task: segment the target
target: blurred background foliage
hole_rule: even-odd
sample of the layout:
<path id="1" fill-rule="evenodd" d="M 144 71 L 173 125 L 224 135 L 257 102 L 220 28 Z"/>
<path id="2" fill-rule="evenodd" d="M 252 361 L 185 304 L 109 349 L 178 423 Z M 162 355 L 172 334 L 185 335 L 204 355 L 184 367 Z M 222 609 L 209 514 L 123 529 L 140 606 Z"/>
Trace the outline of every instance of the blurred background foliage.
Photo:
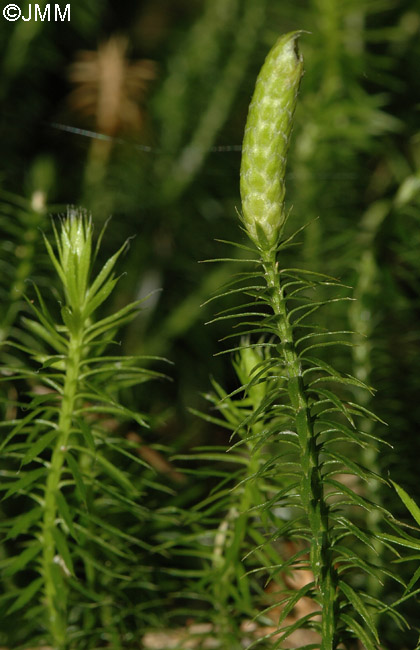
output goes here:
<path id="1" fill-rule="evenodd" d="M 394 448 L 366 460 L 386 475 L 388 471 L 420 502 L 418 475 L 420 406 L 419 346 L 420 342 L 420 151 L 418 62 L 420 58 L 420 12 L 417 0 L 127 0 L 91 0 L 71 3 L 71 22 L 0 22 L 0 80 L 2 163 L 0 168 L 1 338 L 19 330 L 19 314 L 28 279 L 50 287 L 40 230 L 50 232 L 50 214 L 63 213 L 69 203 L 92 211 L 97 231 L 110 216 L 102 251 L 104 259 L 128 237 L 132 238 L 124 263 L 125 274 L 110 310 L 153 292 L 140 316 L 127 328 L 120 342 L 125 353 L 161 354 L 173 361 L 172 382 L 128 396 L 151 413 L 155 424 L 149 440 L 182 453 L 199 444 L 226 444 L 226 432 L 190 414 L 188 408 L 205 409 L 200 393 L 208 390 L 212 374 L 227 390 L 235 388 L 235 378 L 229 358 L 213 356 L 222 349 L 219 339 L 230 332 L 217 323 L 206 329 L 212 306 L 199 306 L 234 273 L 229 263 L 199 264 L 200 259 L 238 256 L 238 252 L 214 239 L 243 240 L 238 227 L 240 144 L 253 85 L 266 53 L 279 34 L 296 29 L 307 30 L 301 40 L 306 70 L 301 89 L 288 167 L 287 199 L 291 208 L 290 227 L 294 230 L 308 223 L 301 236 L 301 245 L 284 254 L 283 265 L 304 266 L 334 275 L 355 288 L 356 303 L 324 313 L 331 329 L 352 329 L 359 333 L 353 353 L 338 358 L 338 366 L 373 385 L 378 392 L 370 406 L 389 424 L 378 431 Z M 164 465 L 175 492 L 170 498 L 162 492 L 160 506 L 192 504 L 207 492 L 205 480 L 171 478 L 172 466 Z M 401 650 L 400 638 L 390 641 Z M 398 513 L 398 503 L 388 504 Z"/>

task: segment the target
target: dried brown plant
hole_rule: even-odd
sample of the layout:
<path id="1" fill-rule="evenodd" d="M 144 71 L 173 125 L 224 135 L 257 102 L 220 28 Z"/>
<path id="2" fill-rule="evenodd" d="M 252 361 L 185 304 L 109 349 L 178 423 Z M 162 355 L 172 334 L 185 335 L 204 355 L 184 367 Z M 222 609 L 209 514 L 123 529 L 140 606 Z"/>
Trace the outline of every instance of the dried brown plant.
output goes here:
<path id="1" fill-rule="evenodd" d="M 81 51 L 77 54 L 76 61 L 70 66 L 69 78 L 75 88 L 68 97 L 68 105 L 72 111 L 92 121 L 97 131 L 110 136 L 114 136 L 122 132 L 135 132 L 141 129 L 144 119 L 144 100 L 149 84 L 156 76 L 156 65 L 152 60 L 142 59 L 131 62 L 127 59 L 128 41 L 124 36 L 113 36 L 108 40 L 101 44 L 96 51 Z"/>

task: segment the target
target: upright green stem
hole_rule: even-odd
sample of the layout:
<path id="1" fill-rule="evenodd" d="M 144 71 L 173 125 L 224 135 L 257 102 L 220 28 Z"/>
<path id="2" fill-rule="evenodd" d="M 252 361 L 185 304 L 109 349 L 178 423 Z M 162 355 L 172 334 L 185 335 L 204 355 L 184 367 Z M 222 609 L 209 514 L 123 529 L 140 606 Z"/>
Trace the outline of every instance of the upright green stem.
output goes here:
<path id="1" fill-rule="evenodd" d="M 292 327 L 289 322 L 285 297 L 280 281 L 275 255 L 272 251 L 262 252 L 266 281 L 270 292 L 272 309 L 277 318 L 277 325 L 288 376 L 288 391 L 291 404 L 295 412 L 296 426 L 300 448 L 300 462 L 302 470 L 301 488 L 300 492 L 303 507 L 308 517 L 312 537 L 310 553 L 311 567 L 321 596 L 322 612 L 322 635 L 321 650 L 334 650 L 334 634 L 336 625 L 335 604 L 335 596 L 336 574 L 333 566 L 329 528 L 328 506 L 325 500 L 317 442 L 302 376 L 302 366 L 295 347 Z"/>
<path id="2" fill-rule="evenodd" d="M 217 133 L 221 127 L 235 96 L 238 87 L 247 68 L 247 64 L 255 44 L 258 31 L 263 22 L 265 10 L 265 0 L 260 0 L 256 3 L 252 0 L 247 0 L 242 8 L 240 21 L 236 23 L 234 46 L 232 54 L 215 87 L 214 93 L 209 100 L 208 105 L 197 126 L 188 145 L 183 150 L 169 172 L 165 175 L 162 193 L 172 201 L 180 195 L 188 185 L 201 166 L 212 144 Z"/>
<path id="3" fill-rule="evenodd" d="M 37 244 L 40 237 L 40 230 L 46 218 L 46 196 L 41 190 L 33 194 L 29 209 L 26 203 L 16 205 L 24 217 L 21 217 L 24 230 L 22 238 L 14 252 L 15 257 L 14 264 L 14 275 L 10 288 L 7 303 L 0 319 L 0 341 L 6 340 L 15 321 L 20 308 L 20 302 L 25 291 L 25 285 L 27 280 L 30 276 L 32 271 L 37 250 Z"/>
<path id="4" fill-rule="evenodd" d="M 68 347 L 67 363 L 61 408 L 58 425 L 58 433 L 55 446 L 51 460 L 51 464 L 45 491 L 45 506 L 42 531 L 43 549 L 42 566 L 45 584 L 45 596 L 49 627 L 55 650 L 64 650 L 66 646 L 66 636 L 65 605 L 65 588 L 61 569 L 54 536 L 58 506 L 57 499 L 69 436 L 71 431 L 73 414 L 75 409 L 78 379 L 80 367 L 82 343 L 82 327 L 78 332 L 71 334 Z"/>
<path id="5" fill-rule="evenodd" d="M 353 337 L 356 344 L 352 349 L 353 359 L 354 376 L 361 381 L 370 384 L 372 369 L 372 342 L 374 331 L 374 315 L 371 310 L 376 296 L 378 271 L 373 246 L 373 241 L 379 230 L 383 220 L 387 213 L 381 204 L 373 205 L 362 221 L 363 230 L 360 245 L 366 247 L 357 265 L 358 279 L 355 291 L 355 300 L 349 312 L 351 328 L 355 333 Z M 378 475 L 381 473 L 377 447 L 370 446 L 363 448 L 361 454 L 364 466 L 369 468 Z M 378 537 L 372 540 L 372 546 L 367 549 L 367 556 L 372 564 L 376 564 L 379 558 L 383 556 L 384 545 Z M 382 515 L 379 509 L 372 509 L 366 513 L 366 528 L 372 532 L 378 532 Z M 380 481 L 372 477 L 367 484 L 369 498 L 381 505 Z M 367 590 L 370 595 L 377 597 L 380 593 L 381 585 L 375 576 L 367 575 Z M 363 407 L 368 408 L 371 396 L 367 391 L 358 390 L 358 401 Z M 371 434 L 373 430 L 373 421 L 366 417 L 361 420 L 360 427 L 362 431 Z"/>
<path id="6" fill-rule="evenodd" d="M 237 505 L 230 510 L 223 523 L 226 527 L 225 536 L 229 535 L 229 520 L 233 520 L 231 527 L 231 538 L 229 546 L 224 540 L 225 549 L 222 550 L 223 559 L 217 567 L 220 572 L 219 577 L 213 582 L 213 591 L 218 608 L 221 631 L 225 633 L 225 641 L 233 642 L 231 634 L 232 620 L 229 609 L 230 591 L 229 585 L 233 580 L 237 580 L 239 569 L 242 564 L 243 545 L 250 519 L 249 510 L 252 505 L 256 505 L 259 501 L 259 493 L 254 480 L 250 478 L 242 487 L 242 493 Z M 246 611 L 251 612 L 251 597 L 248 576 L 243 568 L 236 585 L 245 604 Z M 247 476 L 252 477 L 259 469 L 259 454 L 250 450 L 249 462 Z M 218 558 L 215 556 L 216 563 Z"/>

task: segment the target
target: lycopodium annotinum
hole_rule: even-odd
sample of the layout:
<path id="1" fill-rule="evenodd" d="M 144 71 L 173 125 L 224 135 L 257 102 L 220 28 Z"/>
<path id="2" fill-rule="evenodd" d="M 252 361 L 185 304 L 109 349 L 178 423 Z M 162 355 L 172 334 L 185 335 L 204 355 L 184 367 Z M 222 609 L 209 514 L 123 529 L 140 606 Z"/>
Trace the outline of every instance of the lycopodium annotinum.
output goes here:
<path id="1" fill-rule="evenodd" d="M 257 251 L 257 270 L 238 280 L 246 296 L 254 298 L 243 315 L 243 335 L 251 337 L 249 345 L 266 346 L 268 356 L 250 370 L 251 381 L 242 387 L 246 394 L 253 385 L 265 386 L 266 396 L 255 413 L 241 424 L 261 422 L 259 445 L 271 444 L 275 450 L 272 462 L 267 463 L 269 481 L 280 476 L 278 494 L 266 502 L 266 509 L 280 535 L 283 530 L 296 542 L 298 551 L 286 564 L 297 569 L 308 569 L 314 579 L 297 590 L 283 589 L 275 648 L 282 648 L 285 640 L 298 628 L 308 628 L 318 634 L 319 642 L 304 647 L 334 650 L 339 647 L 351 648 L 356 638 L 369 650 L 379 648 L 377 622 L 379 614 L 385 613 L 401 623 L 406 623 L 390 604 L 385 605 L 369 588 L 371 579 L 380 583 L 383 574 L 398 582 L 399 578 L 389 567 L 372 560 L 372 550 L 379 541 L 419 549 L 419 541 L 402 533 L 391 513 L 368 499 L 372 479 L 390 485 L 387 480 L 359 462 L 360 452 L 382 442 L 366 428 L 366 420 L 383 422 L 357 400 L 361 389 L 374 392 L 357 378 L 337 371 L 322 350 L 333 351 L 337 345 L 349 345 L 349 331 L 331 331 L 313 321 L 318 308 L 330 303 L 348 300 L 345 285 L 323 273 L 297 268 L 286 268 L 285 252 L 297 233 L 284 237 L 287 214 L 285 206 L 285 169 L 294 112 L 303 71 L 303 62 L 296 45 L 300 32 L 294 31 L 281 37 L 269 53 L 258 77 L 246 124 L 241 169 L 242 222 Z M 287 623 L 288 615 L 299 600 L 309 596 L 316 604 L 315 609 L 292 624 Z M 383 533 L 380 526 L 374 531 L 366 527 L 366 512 L 378 514 L 377 520 L 382 524 L 385 516 L 398 535 Z M 294 521 L 281 519 L 284 509 L 296 513 Z M 239 313 L 227 310 L 228 318 L 240 318 Z M 323 286 L 322 300 L 317 297 L 317 286 Z M 253 505 L 264 513 L 264 504 Z M 326 297 L 331 288 L 336 292 L 332 297 Z M 242 286 L 251 278 L 253 286 Z M 343 478 L 344 474 L 351 477 L 351 483 Z M 281 565 L 273 572 L 278 576 Z M 268 534 L 273 539 L 272 525 Z"/>
<path id="2" fill-rule="evenodd" d="M 258 247 L 264 268 L 271 308 L 274 314 L 288 378 L 288 391 L 291 405 L 294 411 L 299 442 L 302 473 L 300 492 L 303 506 L 307 515 L 312 535 L 310 554 L 312 569 L 322 597 L 323 622 L 322 627 L 323 649 L 332 648 L 335 628 L 334 601 L 337 580 L 331 559 L 329 532 L 328 507 L 325 502 L 318 450 L 308 403 L 308 399 L 302 379 L 303 369 L 297 350 L 276 260 L 276 251 L 286 218 L 285 209 L 285 178 L 286 160 L 296 102 L 303 71 L 303 61 L 297 50 L 298 32 L 292 32 L 281 37 L 269 53 L 258 77 L 249 110 L 244 137 L 241 170 L 241 193 L 244 223 L 250 237 Z"/>
<path id="3" fill-rule="evenodd" d="M 299 489 L 300 507 L 304 510 L 308 524 L 310 567 L 314 576 L 314 592 L 321 607 L 322 621 L 320 628 L 323 650 L 331 650 L 336 647 L 337 620 L 336 616 L 338 576 L 333 564 L 330 513 L 324 490 L 325 479 L 320 458 L 319 434 L 315 432 L 315 419 L 311 412 L 313 397 L 306 381 L 305 366 L 299 353 L 291 310 L 287 299 L 292 287 L 299 290 L 299 280 L 292 282 L 290 276 L 279 271 L 277 257 L 286 220 L 285 201 L 285 169 L 294 112 L 303 71 L 303 61 L 298 51 L 297 42 L 300 32 L 292 32 L 281 37 L 269 53 L 257 79 L 255 90 L 250 106 L 244 135 L 240 182 L 243 222 L 248 234 L 258 250 L 266 284 L 266 302 L 271 312 L 270 327 L 279 342 L 277 350 L 282 371 L 286 378 L 288 397 L 296 438 L 301 472 Z"/>

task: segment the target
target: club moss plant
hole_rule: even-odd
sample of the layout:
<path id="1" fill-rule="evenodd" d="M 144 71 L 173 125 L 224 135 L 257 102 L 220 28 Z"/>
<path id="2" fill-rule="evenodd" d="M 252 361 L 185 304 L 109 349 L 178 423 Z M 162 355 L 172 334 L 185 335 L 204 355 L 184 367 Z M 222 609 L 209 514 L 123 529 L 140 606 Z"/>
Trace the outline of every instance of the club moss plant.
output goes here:
<path id="1" fill-rule="evenodd" d="M 238 611 L 251 619 L 257 611 L 261 612 L 267 604 L 257 578 L 262 567 L 280 563 L 282 559 L 279 550 L 267 544 L 262 531 L 270 527 L 271 515 L 266 499 L 278 493 L 282 479 L 273 482 L 270 472 L 278 450 L 273 445 L 260 444 L 265 435 L 264 428 L 268 424 L 262 415 L 269 392 L 282 390 L 282 381 L 264 367 L 269 357 L 269 344 L 251 345 L 249 341 L 243 339 L 241 348 L 235 353 L 233 365 L 241 386 L 247 385 L 246 395 L 237 400 L 234 395 L 229 395 L 217 381 L 212 381 L 213 392 L 206 395 L 207 400 L 216 408 L 220 408 L 220 417 L 196 411 L 197 415 L 229 432 L 237 438 L 228 456 L 228 467 L 218 467 L 218 472 L 224 479 L 205 502 L 192 509 L 190 516 L 192 521 L 203 516 L 210 521 L 215 510 L 219 518 L 208 566 L 203 572 L 201 583 L 210 594 L 214 609 L 213 619 L 221 647 L 242 648 L 243 642 Z M 227 460 L 221 449 L 202 450 L 201 459 Z M 229 487 L 234 480 L 234 488 Z"/>
<path id="2" fill-rule="evenodd" d="M 303 508 L 308 518 L 311 535 L 310 562 L 316 584 L 319 588 L 322 604 L 322 637 L 325 650 L 333 647 L 336 626 L 335 599 L 337 576 L 331 555 L 332 545 L 328 514 L 329 510 L 324 494 L 320 448 L 314 428 L 314 419 L 310 411 L 310 397 L 305 389 L 303 377 L 304 368 L 295 344 L 294 328 L 290 320 L 286 299 L 286 291 L 280 280 L 276 258 L 277 247 L 286 219 L 284 200 L 286 159 L 292 125 L 292 120 L 303 70 L 303 62 L 297 51 L 296 41 L 300 32 L 294 32 L 279 39 L 267 58 L 258 78 L 249 111 L 245 132 L 241 170 L 241 193 L 244 221 L 248 233 L 259 249 L 266 279 L 270 307 L 274 315 L 273 325 L 282 347 L 284 365 L 288 378 L 287 382 L 290 404 L 295 416 L 295 427 L 299 443 L 302 472 L 300 488 Z"/>
<path id="3" fill-rule="evenodd" d="M 112 356 L 107 353 L 117 329 L 138 313 L 139 302 L 129 304 L 113 314 L 96 320 L 95 312 L 111 294 L 118 280 L 113 270 L 127 243 L 110 258 L 93 279 L 92 270 L 101 237 L 94 249 L 92 220 L 78 210 L 71 210 L 55 230 L 55 249 L 46 237 L 45 244 L 51 263 L 61 285 L 61 322 L 54 319 L 36 287 L 34 300 L 28 301 L 33 315 L 24 319 L 23 342 L 8 343 L 35 363 L 2 370 L 8 380 L 29 382 L 29 395 L 17 401 L 17 419 L 2 424 L 10 430 L 1 445 L 2 454 L 9 462 L 2 488 L 9 519 L 6 523 L 7 538 L 15 547 L 4 563 L 5 577 L 17 577 L 17 582 L 0 599 L 4 617 L 23 615 L 33 621 L 30 641 L 38 640 L 58 650 L 77 647 L 103 647 L 108 638 L 115 648 L 123 647 L 124 614 L 120 611 L 126 589 L 147 588 L 146 567 L 138 570 L 139 555 L 149 546 L 139 535 L 141 522 L 150 519 L 140 497 L 151 474 L 150 468 L 134 451 L 135 445 L 123 436 L 111 434 L 120 421 L 134 422 L 136 427 L 147 427 L 147 416 L 124 407 L 120 398 L 123 390 L 153 378 L 162 377 L 161 373 L 141 367 L 139 357 Z M 105 416 L 115 422 L 110 432 L 101 423 Z M 135 523 L 137 535 L 129 533 Z"/>
<path id="4" fill-rule="evenodd" d="M 231 494 L 243 494 L 237 503 L 242 510 L 230 525 L 232 542 L 225 545 L 225 565 L 218 547 L 218 564 L 228 571 L 227 559 L 242 568 L 229 570 L 238 576 L 263 575 L 281 585 L 280 573 L 292 570 L 311 576 L 301 587 L 291 589 L 283 579 L 283 589 L 277 588 L 277 603 L 254 613 L 256 620 L 267 626 L 267 614 L 278 608 L 276 629 L 250 644 L 279 648 L 294 640 L 294 633 L 300 628 L 313 632 L 305 647 L 326 650 L 353 647 L 357 639 L 369 650 L 380 648 L 378 624 L 381 613 L 390 616 L 398 626 L 407 624 L 394 607 L 365 590 L 369 579 L 381 583 L 385 576 L 400 583 L 397 573 L 373 555 L 377 544 L 385 544 L 388 553 L 396 553 L 393 544 L 419 548 L 416 538 L 409 538 L 389 512 L 369 499 L 370 482 L 390 483 L 360 462 L 358 451 L 383 444 L 365 427 L 368 421 L 382 422 L 357 399 L 361 391 L 374 392 L 362 380 L 336 370 L 326 355 L 338 345 L 351 345 L 351 331 L 330 331 L 316 324 L 314 316 L 320 307 L 349 299 L 348 288 L 332 277 L 305 269 L 281 267 L 282 251 L 296 244 L 296 233 L 286 237 L 285 179 L 286 159 L 303 65 L 297 46 L 299 31 L 282 36 L 270 51 L 258 77 L 245 128 L 241 169 L 242 224 L 254 247 L 243 246 L 255 269 L 238 275 L 217 298 L 245 294 L 246 304 L 219 312 L 214 320 L 235 320 L 237 330 L 249 341 L 227 351 L 244 355 L 247 348 L 254 360 L 242 375 L 242 386 L 227 396 L 218 386 L 213 400 L 239 441 L 232 443 L 237 452 L 245 444 L 249 472 L 234 475 L 239 481 Z M 224 601 L 229 616 L 249 616 L 250 609 L 238 590 Z M 275 561 L 281 538 L 294 542 L 296 552 L 279 563 Z M 315 605 L 291 620 L 291 615 L 297 604 L 308 597 Z M 251 412 L 242 411 L 233 397 L 243 391 L 247 404 L 254 402 Z M 372 531 L 366 525 L 365 513 L 374 513 L 379 525 Z M 249 542 L 256 530 L 262 541 L 250 552 Z M 393 527 L 396 536 L 381 531 L 385 521 Z M 259 569 L 249 565 L 249 557 L 258 555 Z M 245 526 L 253 517 L 252 532 L 246 533 Z M 264 396 L 255 404 L 255 389 Z M 226 530 L 234 517 L 227 513 Z M 264 354 L 255 356 L 255 350 L 265 348 Z M 254 599 L 258 592 L 258 584 L 253 587 Z M 322 286 L 322 301 L 316 296 Z"/>

